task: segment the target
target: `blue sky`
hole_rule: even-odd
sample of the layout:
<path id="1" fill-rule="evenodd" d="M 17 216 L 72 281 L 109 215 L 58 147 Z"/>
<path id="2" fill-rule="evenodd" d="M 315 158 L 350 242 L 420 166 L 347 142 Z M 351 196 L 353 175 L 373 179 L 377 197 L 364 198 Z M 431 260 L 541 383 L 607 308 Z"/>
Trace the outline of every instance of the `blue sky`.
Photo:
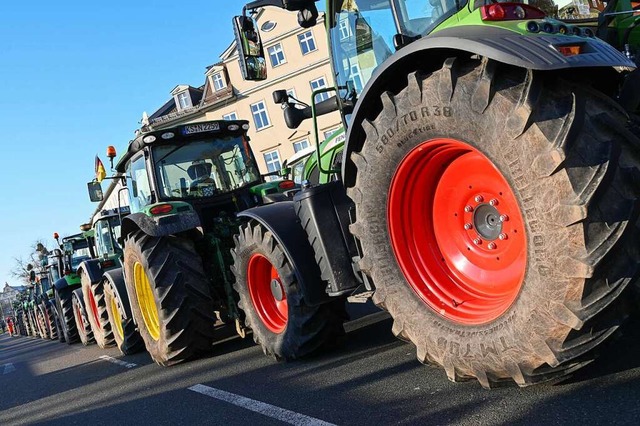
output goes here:
<path id="1" fill-rule="evenodd" d="M 14 265 L 13 257 L 27 256 L 34 241 L 43 239 L 51 250 L 53 232 L 65 235 L 79 232 L 79 225 L 88 221 L 95 207 L 88 199 L 85 182 L 92 180 L 95 154 L 99 154 L 107 168 L 106 147 L 113 144 L 120 153 L 125 149 L 144 111 L 151 113 L 169 99 L 171 90 L 180 83 L 198 86 L 204 82 L 205 67 L 219 60 L 219 56 L 232 41 L 231 17 L 241 12 L 242 2 L 214 0 L 136 2 L 117 0 L 109 2 L 51 1 L 37 0 L 33 2 L 0 2 L 0 126 L 1 132 L 0 177 L 2 192 L 0 206 L 0 288 L 6 281 L 13 285 L 20 283 L 8 273 Z"/>

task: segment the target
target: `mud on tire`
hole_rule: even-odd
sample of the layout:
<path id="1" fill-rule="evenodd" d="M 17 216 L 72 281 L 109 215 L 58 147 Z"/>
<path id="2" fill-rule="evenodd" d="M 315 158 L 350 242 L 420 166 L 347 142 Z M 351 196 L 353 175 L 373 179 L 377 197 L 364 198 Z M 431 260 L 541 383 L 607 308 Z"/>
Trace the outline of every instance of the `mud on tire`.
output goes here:
<path id="1" fill-rule="evenodd" d="M 508 378 L 523 386 L 567 374 L 592 360 L 598 347 L 618 329 L 628 314 L 628 289 L 639 279 L 638 233 L 640 141 L 626 129 L 626 115 L 607 97 L 554 75 L 514 68 L 489 61 L 465 61 L 449 59 L 441 70 L 427 75 L 415 71 L 407 76 L 407 86 L 397 93 L 382 94 L 382 110 L 375 119 L 361 123 L 367 138 L 362 150 L 350 156 L 357 168 L 356 184 L 347 191 L 356 204 L 357 219 L 350 229 L 363 245 L 361 269 L 373 279 L 376 287 L 374 302 L 392 314 L 394 334 L 415 344 L 419 361 L 442 365 L 451 381 L 476 377 L 485 388 Z M 388 229 L 388 198 L 397 167 L 414 149 L 435 138 L 451 138 L 465 143 L 484 155 L 505 178 L 516 197 L 525 224 L 526 262 L 521 283 L 512 303 L 506 305 L 504 313 L 488 321 L 468 324 L 450 319 L 428 305 L 410 285 L 397 260 Z M 424 256 L 443 263 L 438 243 L 428 249 L 418 245 Z M 442 299 L 443 308 L 455 312 L 456 303 Z M 424 214 L 424 226 L 434 226 L 430 212 Z M 456 305 L 464 310 L 464 299 Z M 417 168 L 415 177 L 426 170 Z"/>
<path id="2" fill-rule="evenodd" d="M 255 342 L 262 347 L 264 353 L 278 360 L 291 360 L 309 355 L 320 350 L 340 343 L 345 333 L 342 325 L 347 318 L 344 299 L 340 299 L 316 306 L 310 306 L 305 303 L 290 261 L 272 234 L 256 221 L 252 221 L 242 226 L 239 235 L 235 236 L 235 248 L 231 251 L 235 261 L 231 269 L 235 276 L 234 288 L 240 296 L 239 307 L 245 314 L 245 324 L 252 329 Z M 279 313 L 268 288 L 270 284 L 269 271 L 275 268 L 272 274 L 274 279 L 280 282 L 278 291 L 283 292 L 286 309 Z M 263 281 L 258 277 L 251 279 L 249 269 L 252 261 L 261 262 L 267 269 Z M 266 302 L 255 301 L 258 289 L 254 288 L 253 297 L 250 287 L 262 285 L 266 286 Z"/>
<path id="3" fill-rule="evenodd" d="M 124 274 L 133 314 L 148 352 L 157 364 L 168 366 L 211 352 L 214 335 L 214 326 L 216 319 L 208 281 L 203 269 L 201 258 L 197 253 L 191 240 L 174 236 L 154 237 L 149 236 L 140 231 L 136 231 L 125 241 Z M 140 265 L 148 280 L 155 307 L 159 329 L 156 338 L 146 325 L 136 289 L 134 269 L 136 264 Z"/>

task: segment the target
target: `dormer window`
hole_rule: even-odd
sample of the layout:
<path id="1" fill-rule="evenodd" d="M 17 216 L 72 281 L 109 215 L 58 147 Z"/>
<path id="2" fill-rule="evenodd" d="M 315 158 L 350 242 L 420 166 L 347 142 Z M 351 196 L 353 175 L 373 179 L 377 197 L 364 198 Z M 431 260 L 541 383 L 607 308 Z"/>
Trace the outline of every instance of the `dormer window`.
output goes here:
<path id="1" fill-rule="evenodd" d="M 218 91 L 225 88 L 226 87 L 226 83 L 222 75 L 223 74 L 219 72 L 212 75 L 213 86 L 215 91 Z"/>
<path id="2" fill-rule="evenodd" d="M 187 90 L 178 94 L 177 97 L 180 111 L 191 107 L 192 105 L 191 99 Z"/>

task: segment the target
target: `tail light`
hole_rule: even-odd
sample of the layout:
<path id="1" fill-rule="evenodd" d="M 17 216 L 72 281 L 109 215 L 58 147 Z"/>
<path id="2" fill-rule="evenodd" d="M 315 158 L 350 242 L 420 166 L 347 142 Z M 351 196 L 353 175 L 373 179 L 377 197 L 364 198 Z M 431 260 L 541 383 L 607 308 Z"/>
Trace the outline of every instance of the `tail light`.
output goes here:
<path id="1" fill-rule="evenodd" d="M 151 208 L 149 211 L 152 215 L 156 215 L 165 214 L 170 212 L 173 210 L 173 206 L 170 204 L 161 204 Z"/>
<path id="2" fill-rule="evenodd" d="M 112 260 L 108 260 L 101 262 L 101 264 L 102 268 L 106 268 L 110 267 L 115 266 L 115 262 Z"/>
<path id="3" fill-rule="evenodd" d="M 582 53 L 582 46 L 580 45 L 567 45 L 563 46 L 555 46 L 555 47 L 562 55 L 567 56 L 571 56 L 578 55 Z"/>
<path id="4" fill-rule="evenodd" d="M 481 16 L 483 21 L 501 21 L 512 20 L 535 19 L 541 19 L 546 16 L 544 12 L 532 6 L 519 3 L 493 3 L 495 4 L 486 5 L 481 7 Z"/>
<path id="5" fill-rule="evenodd" d="M 280 189 L 291 189 L 295 187 L 295 182 L 290 180 L 282 180 L 278 185 Z"/>

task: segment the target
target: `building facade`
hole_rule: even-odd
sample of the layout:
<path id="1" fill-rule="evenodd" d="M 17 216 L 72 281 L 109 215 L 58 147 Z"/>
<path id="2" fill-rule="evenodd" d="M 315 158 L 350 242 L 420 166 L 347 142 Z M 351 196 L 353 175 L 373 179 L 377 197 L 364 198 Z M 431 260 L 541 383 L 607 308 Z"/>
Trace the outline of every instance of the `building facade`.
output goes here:
<path id="1" fill-rule="evenodd" d="M 324 25 L 324 14 L 320 15 L 315 27 L 304 29 L 299 26 L 295 14 L 276 8 L 267 8 L 259 11 L 255 17 L 261 33 L 268 70 L 268 80 L 256 82 L 243 80 L 238 61 L 238 53 L 234 42 L 220 55 L 221 61 L 206 69 L 204 84 L 198 87 L 178 85 L 171 91 L 172 98 L 144 121 L 142 129 L 150 128 L 157 129 L 207 120 L 230 119 L 247 119 L 251 126 L 248 133 L 261 173 L 266 173 L 279 170 L 284 160 L 314 143 L 313 120 L 306 120 L 296 129 L 290 129 L 286 126 L 280 105 L 273 103 L 272 91 L 283 89 L 300 101 L 310 104 L 313 90 L 334 86 Z M 319 141 L 323 140 L 342 127 L 341 116 L 337 111 L 318 118 Z M 317 95 L 316 101 L 327 99 L 331 94 Z M 227 32 L 232 35 L 232 29 L 230 24 Z"/>

